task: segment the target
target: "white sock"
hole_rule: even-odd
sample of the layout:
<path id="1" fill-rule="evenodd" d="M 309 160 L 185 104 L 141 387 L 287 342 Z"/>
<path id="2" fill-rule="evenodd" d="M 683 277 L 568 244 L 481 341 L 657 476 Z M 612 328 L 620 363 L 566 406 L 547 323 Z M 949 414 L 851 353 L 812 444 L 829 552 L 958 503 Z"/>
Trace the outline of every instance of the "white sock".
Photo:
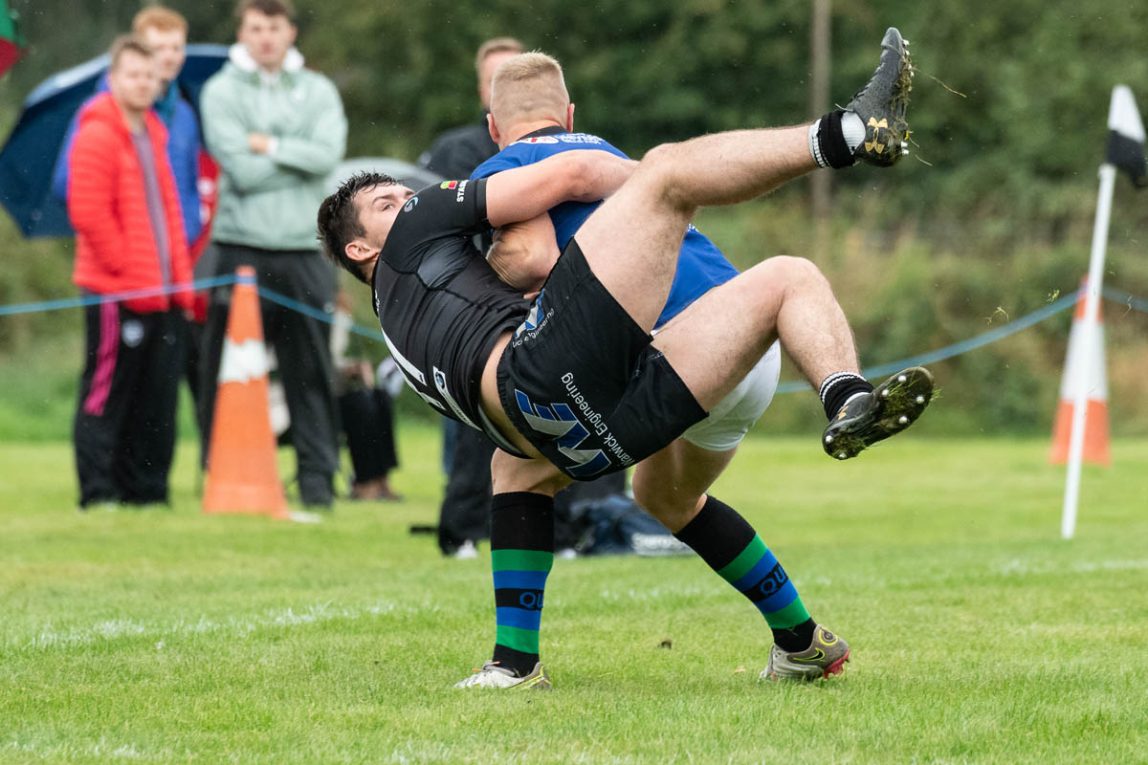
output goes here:
<path id="1" fill-rule="evenodd" d="M 866 134 L 866 129 L 865 125 L 861 119 L 855 112 L 849 111 L 845 111 L 841 118 L 842 133 L 850 152 L 854 152 L 861 143 L 865 140 Z"/>

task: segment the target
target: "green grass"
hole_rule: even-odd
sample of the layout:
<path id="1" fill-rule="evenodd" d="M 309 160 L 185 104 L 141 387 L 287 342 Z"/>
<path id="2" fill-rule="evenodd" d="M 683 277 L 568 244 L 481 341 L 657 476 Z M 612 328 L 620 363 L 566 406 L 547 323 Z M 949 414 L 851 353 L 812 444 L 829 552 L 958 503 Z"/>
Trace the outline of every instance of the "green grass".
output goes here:
<path id="1" fill-rule="evenodd" d="M 64 443 L 3 443 L 0 454 L 0 762 L 399 763 L 1148 762 L 1148 474 L 1148 441 L 1117 441 L 1112 469 L 1086 468 L 1077 540 L 1058 539 L 1063 470 L 1045 464 L 1046 441 L 900 439 L 841 465 L 822 456 L 815 440 L 751 439 L 714 493 L 745 513 L 787 566 L 812 613 L 852 642 L 855 656 L 843 678 L 807 687 L 757 683 L 770 644 L 757 612 L 695 558 L 559 560 L 547 594 L 542 648 L 557 689 L 548 695 L 456 692 L 449 686 L 487 658 L 494 633 L 488 560 L 443 561 L 429 538 L 408 535 L 409 524 L 434 522 L 441 485 L 433 429 L 407 426 L 401 434 L 404 464 L 395 481 L 408 500 L 398 505 L 340 503 L 324 524 L 306 525 L 198 513 L 192 442 L 180 448 L 173 511 L 76 513 L 70 450 Z"/>

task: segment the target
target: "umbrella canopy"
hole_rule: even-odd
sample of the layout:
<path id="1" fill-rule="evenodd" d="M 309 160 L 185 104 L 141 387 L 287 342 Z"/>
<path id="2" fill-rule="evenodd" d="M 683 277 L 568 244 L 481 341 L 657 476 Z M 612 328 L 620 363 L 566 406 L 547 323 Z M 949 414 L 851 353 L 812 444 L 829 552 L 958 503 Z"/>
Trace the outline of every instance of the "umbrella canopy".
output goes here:
<path id="1" fill-rule="evenodd" d="M 108 56 L 104 55 L 52 76 L 39 85 L 26 99 L 19 120 L 0 152 L 0 202 L 14 219 L 25 237 L 71 236 L 73 232 L 69 223 L 65 203 L 51 193 L 52 175 L 69 125 L 81 105 L 94 94 L 99 80 L 108 67 Z M 193 105 L 198 103 L 199 94 L 205 81 L 222 67 L 227 59 L 228 46 L 207 44 L 195 44 L 187 46 L 187 58 L 178 78 L 179 85 Z"/>
<path id="2" fill-rule="evenodd" d="M 424 168 L 396 158 L 386 157 L 358 157 L 344 159 L 327 178 L 327 185 L 330 191 L 334 192 L 340 184 L 354 174 L 360 172 L 376 172 L 391 176 L 403 184 L 417 191 L 425 187 L 443 181 L 442 177 Z"/>
<path id="3" fill-rule="evenodd" d="M 7 0 L 0 0 L 0 77 L 4 74 L 15 62 L 19 58 L 24 42 L 17 23 L 15 14 L 9 9 Z"/>

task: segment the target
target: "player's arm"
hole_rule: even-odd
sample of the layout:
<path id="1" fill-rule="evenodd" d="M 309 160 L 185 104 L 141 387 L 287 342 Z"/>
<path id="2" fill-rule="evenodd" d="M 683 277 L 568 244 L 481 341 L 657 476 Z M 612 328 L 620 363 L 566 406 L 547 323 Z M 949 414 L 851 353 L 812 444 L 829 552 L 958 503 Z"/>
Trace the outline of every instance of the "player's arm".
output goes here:
<path id="1" fill-rule="evenodd" d="M 548 214 L 543 214 L 527 221 L 506 225 L 496 231 L 494 242 L 487 254 L 487 260 L 501 280 L 524 293 L 534 292 L 541 288 L 559 256 L 553 225 Z"/>
<path id="2" fill-rule="evenodd" d="M 604 199 L 619 188 L 637 167 L 637 163 L 603 151 L 586 150 L 564 152 L 534 164 L 501 172 L 488 179 L 486 189 L 486 212 L 489 223 L 495 228 L 536 218 L 558 204 L 568 201 L 592 202 Z"/>

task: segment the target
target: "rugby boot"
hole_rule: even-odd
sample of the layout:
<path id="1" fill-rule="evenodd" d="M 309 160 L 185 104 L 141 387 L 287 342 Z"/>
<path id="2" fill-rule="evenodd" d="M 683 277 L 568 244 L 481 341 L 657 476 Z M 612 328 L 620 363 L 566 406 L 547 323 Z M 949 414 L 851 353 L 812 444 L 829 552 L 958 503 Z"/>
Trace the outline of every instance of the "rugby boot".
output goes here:
<path id="1" fill-rule="evenodd" d="M 531 673 L 523 677 L 518 677 L 511 669 L 500 667 L 496 662 L 487 661 L 480 670 L 459 682 L 455 684 L 454 688 L 476 688 L 525 690 L 529 689 L 542 690 L 551 690 L 552 686 L 549 678 L 540 662 L 536 664 Z"/>
<path id="2" fill-rule="evenodd" d="M 916 420 L 929 404 L 933 396 L 933 379 L 931 373 L 923 367 L 910 367 L 892 376 L 869 393 L 856 395 L 844 404 L 827 426 L 823 435 L 823 447 L 828 455 L 840 460 L 850 459 L 869 446 L 904 430 Z"/>
<path id="3" fill-rule="evenodd" d="M 828 677 L 843 672 L 844 664 L 850 660 L 850 649 L 846 641 L 818 624 L 809 648 L 796 652 L 787 652 L 774 645 L 771 650 L 769 662 L 760 675 L 760 679 L 775 681 L 791 680 L 798 681 L 811 681 Z"/>
<path id="4" fill-rule="evenodd" d="M 909 44 L 896 28 L 888 28 L 883 39 L 880 62 L 869 81 L 844 108 L 857 114 L 865 125 L 866 133 L 865 139 L 853 152 L 858 160 L 877 166 L 891 166 L 908 152 L 909 131 L 906 114 L 912 83 L 913 70 L 908 48 Z"/>

